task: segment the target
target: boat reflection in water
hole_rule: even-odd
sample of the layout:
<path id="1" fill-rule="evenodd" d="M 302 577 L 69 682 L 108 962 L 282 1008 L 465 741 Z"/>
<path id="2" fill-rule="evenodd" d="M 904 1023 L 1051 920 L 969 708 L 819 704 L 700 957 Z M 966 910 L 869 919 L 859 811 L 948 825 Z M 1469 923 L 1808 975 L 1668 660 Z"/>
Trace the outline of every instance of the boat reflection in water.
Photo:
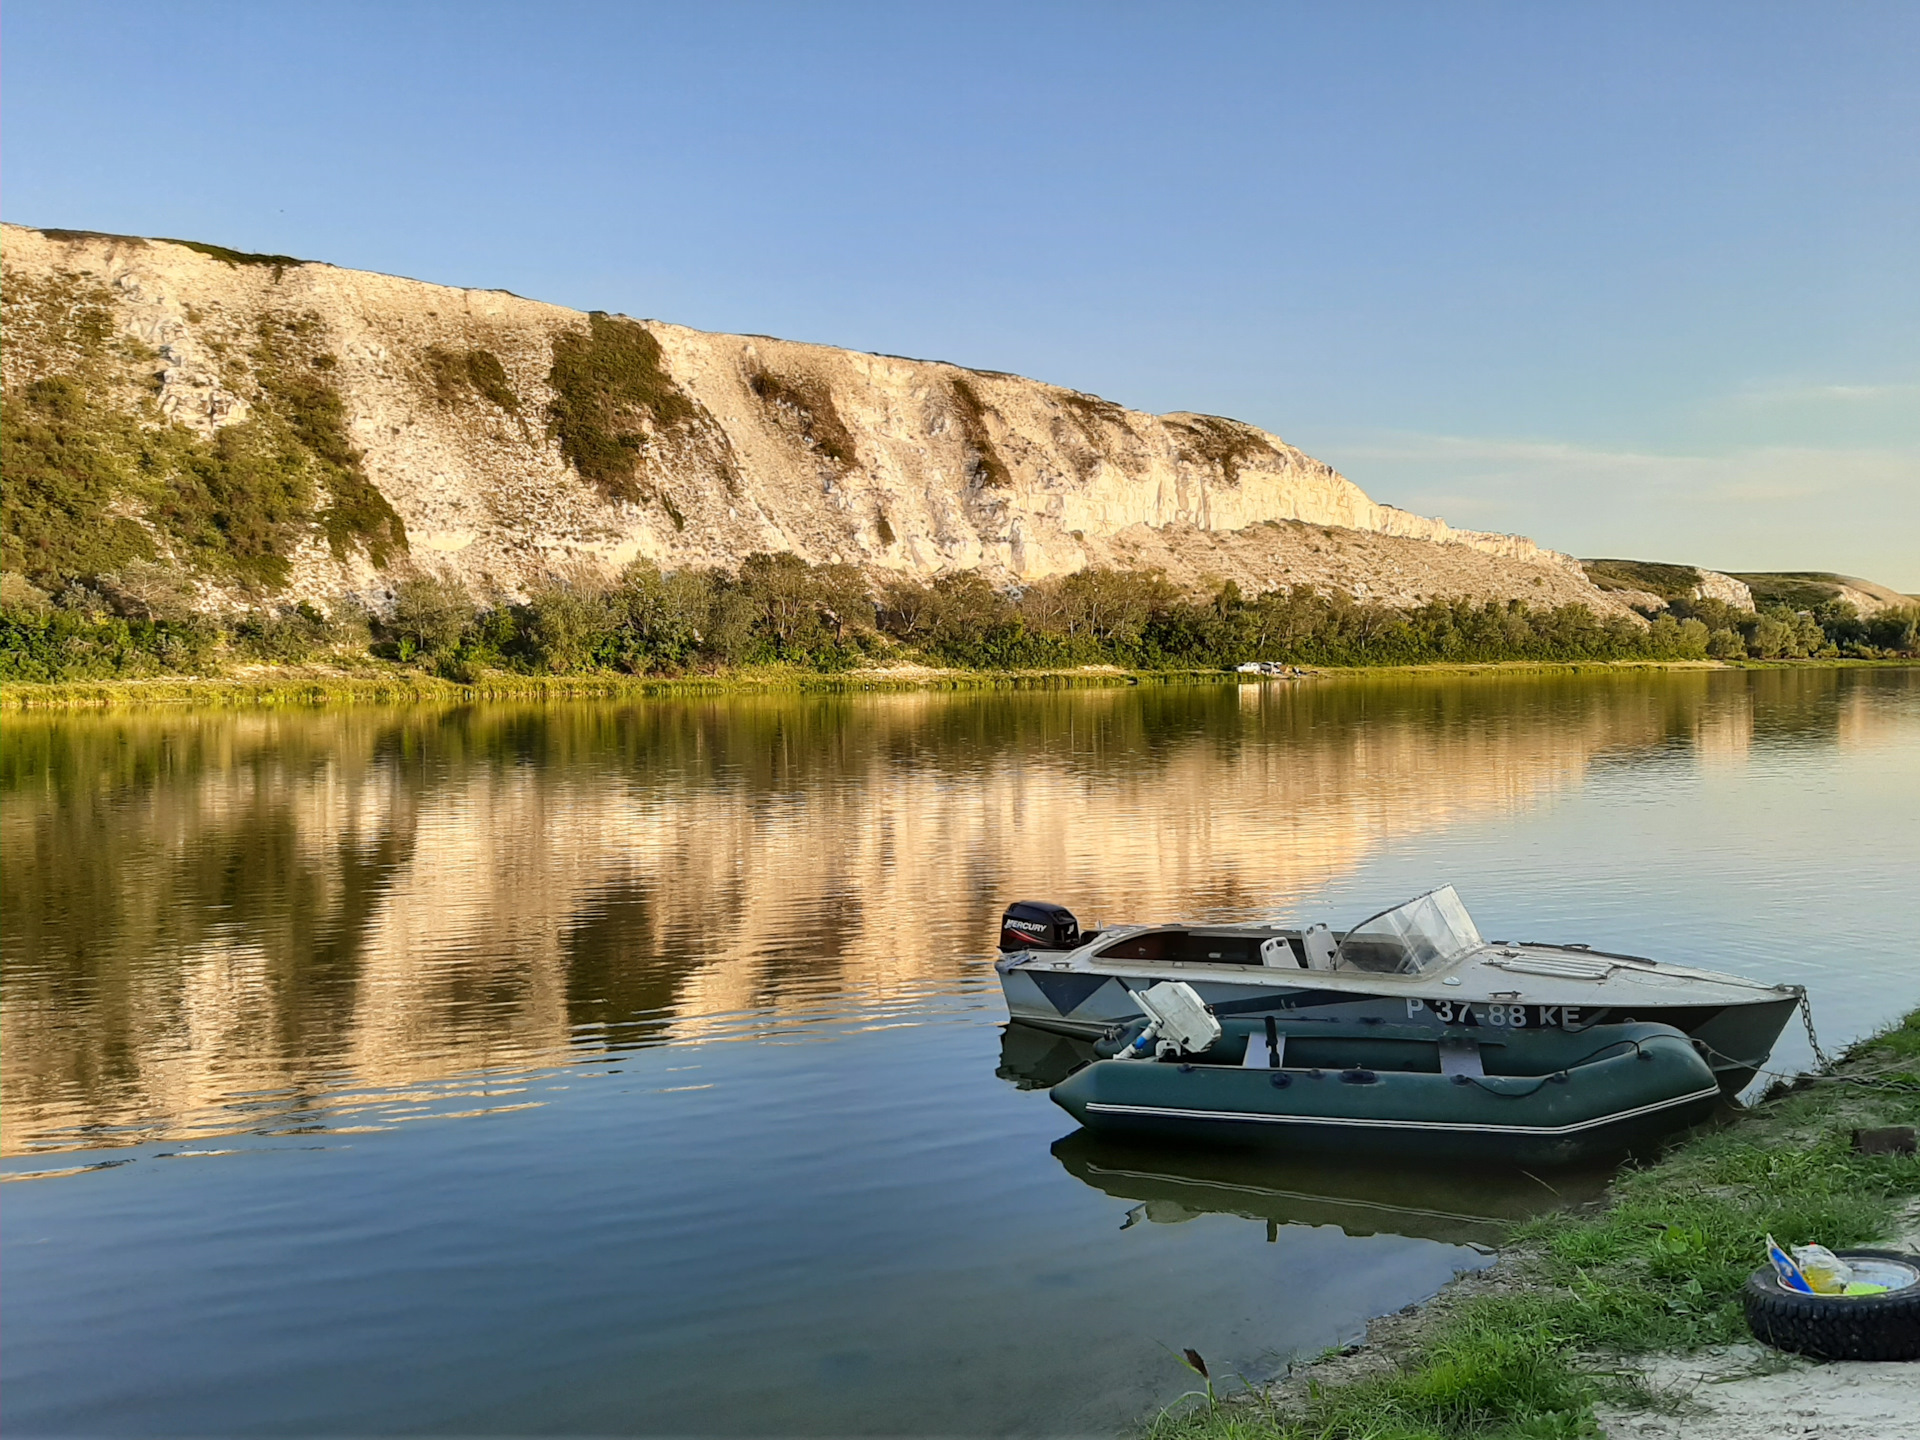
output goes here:
<path id="1" fill-rule="evenodd" d="M 1498 1167 L 1425 1166 L 1121 1141 L 1079 1130 L 1053 1143 L 1052 1154 L 1072 1176 L 1116 1198 L 1138 1202 L 1122 1223 L 1178 1223 L 1208 1213 L 1236 1215 L 1265 1223 L 1270 1241 L 1284 1225 L 1336 1226 L 1351 1236 L 1389 1234 L 1485 1247 L 1500 1245 L 1514 1225 L 1542 1213 L 1594 1200 L 1604 1191 L 1612 1167 L 1553 1171 L 1550 1183 L 1523 1170 Z"/>
<path id="2" fill-rule="evenodd" d="M 1013 1021 L 1002 1027 L 1000 1063 L 996 1070 L 997 1077 L 1012 1082 L 1020 1090 L 1049 1090 L 1096 1058 L 1093 1038 L 1068 1035 Z"/>
<path id="3" fill-rule="evenodd" d="M 1498 1246 L 1514 1225 L 1544 1213 L 1599 1199 L 1615 1166 L 1557 1167 L 1544 1178 L 1514 1166 L 1429 1164 L 1105 1137 L 1081 1128 L 1052 1144 L 1052 1154 L 1073 1177 L 1116 1198 L 1136 1202 L 1122 1223 L 1179 1223 L 1203 1214 L 1227 1214 L 1265 1223 L 1270 1241 L 1284 1225 L 1333 1225 L 1350 1235 L 1392 1234 L 1453 1244 Z M 1049 1089 L 1095 1058 L 1092 1042 L 1012 1022 L 1004 1027 L 998 1076 L 1025 1090 Z"/>

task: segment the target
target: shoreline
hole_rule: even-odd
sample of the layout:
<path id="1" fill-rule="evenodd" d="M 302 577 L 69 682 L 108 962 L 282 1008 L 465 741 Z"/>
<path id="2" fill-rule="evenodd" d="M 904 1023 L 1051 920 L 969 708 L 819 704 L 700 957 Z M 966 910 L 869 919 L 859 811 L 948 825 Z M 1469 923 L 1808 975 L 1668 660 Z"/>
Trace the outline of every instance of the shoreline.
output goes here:
<path id="1" fill-rule="evenodd" d="M 1134 670 L 1105 664 L 1062 669 L 998 671 L 907 665 L 828 672 L 772 667 L 674 677 L 595 672 L 547 675 L 494 671 L 468 681 L 450 680 L 412 667 L 264 667 L 234 675 L 48 682 L 9 682 L 0 687 L 0 712 L 137 708 L 312 708 L 367 704 L 466 704 L 496 700 L 610 700 L 728 695 L 1107 688 L 1147 685 L 1293 684 L 1334 679 L 1432 675 L 1559 674 L 1770 669 L 1912 668 L 1914 660 L 1829 659 L 1782 661 L 1646 660 L 1437 662 L 1394 666 L 1301 667 L 1298 674 L 1282 677 L 1244 676 L 1229 670 Z"/>
<path id="2" fill-rule="evenodd" d="M 1615 1440 L 1756 1440 L 1816 1433 L 1831 1440 L 1918 1434 L 1920 1412 L 1920 1362 L 1813 1362 L 1760 1346 L 1747 1331 L 1738 1291 L 1761 1260 L 1760 1238 L 1920 1252 L 1920 1157 L 1852 1153 L 1853 1128 L 1920 1123 L 1920 1008 L 1848 1048 L 1831 1073 L 1780 1082 L 1760 1100 L 1678 1138 L 1654 1161 L 1619 1172 L 1600 1201 L 1521 1223 L 1490 1266 L 1462 1273 L 1436 1295 L 1369 1323 L 1364 1339 L 1292 1366 L 1280 1380 L 1223 1398 L 1202 1394 L 1148 1426 L 1152 1440 L 1451 1440 L 1458 1436 L 1608 1436 Z"/>

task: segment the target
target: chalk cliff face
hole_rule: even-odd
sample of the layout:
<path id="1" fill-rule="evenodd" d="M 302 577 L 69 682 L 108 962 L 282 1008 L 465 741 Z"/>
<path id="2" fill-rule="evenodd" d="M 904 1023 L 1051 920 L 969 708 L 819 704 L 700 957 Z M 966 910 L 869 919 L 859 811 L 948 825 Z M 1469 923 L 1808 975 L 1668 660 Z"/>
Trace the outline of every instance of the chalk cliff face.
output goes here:
<path id="1" fill-rule="evenodd" d="M 407 553 L 376 567 L 365 548 L 330 546 L 317 530 L 292 553 L 286 594 L 321 599 L 349 593 L 378 603 L 397 571 L 414 566 L 453 573 L 479 594 L 518 593 L 556 571 L 616 568 L 638 556 L 669 565 L 727 565 L 758 549 L 921 575 L 976 568 L 1013 583 L 1100 564 L 1164 564 L 1177 582 L 1232 578 L 1257 588 L 1302 581 L 1400 604 L 1451 593 L 1585 604 L 1610 615 L 1626 608 L 1590 584 L 1576 562 L 1520 537 L 1472 532 L 1375 503 L 1351 481 L 1267 432 L 1229 419 L 1187 414 L 1153 416 L 1041 382 L 935 363 L 587 314 L 494 291 L 456 289 L 314 263 L 264 260 L 180 244 L 4 227 L 8 391 L 60 368 L 59 347 L 30 343 L 60 324 L 47 305 L 91 305 L 111 318 L 125 395 L 152 424 L 173 423 L 210 438 L 263 404 L 259 335 L 296 327 L 309 361 L 336 395 L 364 474 L 404 521 Z"/>

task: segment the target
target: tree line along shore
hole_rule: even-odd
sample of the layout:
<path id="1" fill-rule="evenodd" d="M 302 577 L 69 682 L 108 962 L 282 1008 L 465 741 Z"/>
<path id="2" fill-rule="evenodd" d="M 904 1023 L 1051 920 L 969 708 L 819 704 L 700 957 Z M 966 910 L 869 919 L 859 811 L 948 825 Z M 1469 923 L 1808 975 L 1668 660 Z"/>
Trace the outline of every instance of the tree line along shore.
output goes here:
<path id="1" fill-rule="evenodd" d="M 1093 569 L 1001 591 L 976 572 L 873 584 L 856 566 L 808 563 L 791 554 L 753 554 L 735 568 L 669 571 L 638 561 L 613 580 L 556 580 L 523 599 L 477 603 L 460 584 L 420 572 L 399 581 L 388 610 L 270 604 L 222 617 L 196 611 L 191 590 L 166 573 L 72 577 L 51 592 L 12 572 L 0 584 L 0 680 L 15 686 L 261 673 L 259 667 L 332 667 L 342 672 L 534 689 L 556 677 L 699 679 L 774 667 L 797 677 L 916 665 L 965 672 L 1038 672 L 1106 665 L 1137 672 L 1221 670 L 1254 660 L 1314 667 L 1393 666 L 1440 663 L 1844 659 L 1897 659 L 1920 655 L 1920 606 L 1863 617 L 1842 601 L 1797 610 L 1775 603 L 1740 611 L 1717 599 L 1672 599 L 1645 624 L 1572 605 L 1539 609 L 1518 601 L 1435 600 L 1404 610 L 1297 586 L 1248 597 L 1229 581 L 1202 598 L 1183 593 L 1158 572 Z"/>
<path id="2" fill-rule="evenodd" d="M 1583 1211 L 1553 1213 L 1518 1226 L 1494 1267 L 1466 1277 L 1427 1306 L 1375 1323 L 1367 1344 L 1331 1354 L 1266 1388 L 1215 1376 L 1152 1422 L 1148 1440 L 1540 1440 L 1598 1435 L 1597 1415 L 1661 1411 L 1685 1421 L 1694 1400 L 1656 1382 L 1657 1359 L 1751 1341 L 1739 1296 L 1749 1274 L 1763 1264 L 1767 1235 L 1786 1245 L 1873 1246 L 1912 1237 L 1920 1161 L 1913 1153 L 1858 1153 L 1855 1129 L 1920 1124 L 1920 1009 L 1849 1050 L 1831 1072 L 1780 1082 L 1756 1105 L 1692 1132 L 1651 1163 L 1622 1171 L 1602 1201 Z M 1749 1371 L 1805 1364 L 1766 1352 L 1748 1362 Z"/>

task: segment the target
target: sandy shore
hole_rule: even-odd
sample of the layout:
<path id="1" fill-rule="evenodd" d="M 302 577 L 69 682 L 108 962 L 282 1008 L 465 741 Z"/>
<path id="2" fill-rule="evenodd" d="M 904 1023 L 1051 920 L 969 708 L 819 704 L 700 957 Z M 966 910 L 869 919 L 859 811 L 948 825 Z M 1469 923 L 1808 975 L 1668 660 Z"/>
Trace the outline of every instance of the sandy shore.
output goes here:
<path id="1" fill-rule="evenodd" d="M 1683 1356 L 1655 1356 L 1636 1364 L 1652 1391 L 1673 1407 L 1671 1413 L 1599 1409 L 1598 1415 L 1609 1440 L 1909 1440 L 1920 1440 L 1920 1361 L 1816 1363 L 1754 1345 L 1740 1345 Z M 1920 1253 L 1920 1201 L 1911 1205 L 1887 1248 Z"/>

